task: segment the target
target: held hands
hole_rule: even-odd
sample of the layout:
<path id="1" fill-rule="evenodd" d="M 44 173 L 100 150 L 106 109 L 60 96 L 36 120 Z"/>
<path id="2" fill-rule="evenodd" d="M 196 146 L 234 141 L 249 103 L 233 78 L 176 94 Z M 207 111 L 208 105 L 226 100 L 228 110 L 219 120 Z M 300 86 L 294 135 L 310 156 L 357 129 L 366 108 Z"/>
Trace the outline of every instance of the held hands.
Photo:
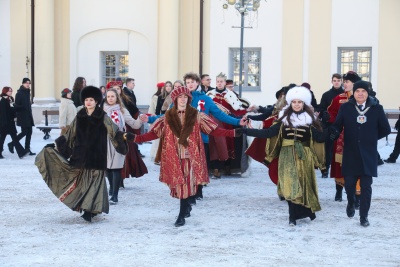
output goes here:
<path id="1" fill-rule="evenodd" d="M 240 121 L 240 126 L 247 126 L 249 119 L 248 120 L 246 116 L 244 116 Z"/>
<path id="2" fill-rule="evenodd" d="M 133 142 L 136 136 L 135 134 L 128 132 L 124 134 L 124 139 L 130 142 Z"/>
<path id="3" fill-rule="evenodd" d="M 333 127 L 329 127 L 329 136 L 332 141 L 336 140 L 339 137 L 340 133 L 336 130 L 337 129 Z"/>
<path id="4" fill-rule="evenodd" d="M 140 114 L 139 117 L 142 122 L 148 122 L 148 120 L 149 120 L 147 115 L 143 114 Z"/>
<path id="5" fill-rule="evenodd" d="M 256 105 L 252 105 L 246 110 L 249 112 L 254 112 L 258 111 L 258 106 Z"/>

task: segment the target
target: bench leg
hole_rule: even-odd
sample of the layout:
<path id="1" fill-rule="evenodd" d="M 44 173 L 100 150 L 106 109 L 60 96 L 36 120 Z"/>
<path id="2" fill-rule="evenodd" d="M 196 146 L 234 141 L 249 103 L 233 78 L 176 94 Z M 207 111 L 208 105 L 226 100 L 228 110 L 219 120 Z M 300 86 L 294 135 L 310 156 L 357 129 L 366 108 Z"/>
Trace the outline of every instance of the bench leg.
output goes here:
<path id="1" fill-rule="evenodd" d="M 49 132 L 52 130 L 50 129 L 42 129 L 42 130 L 44 133 L 45 134 L 43 138 L 45 140 L 49 139 L 51 136 L 50 137 Z"/>

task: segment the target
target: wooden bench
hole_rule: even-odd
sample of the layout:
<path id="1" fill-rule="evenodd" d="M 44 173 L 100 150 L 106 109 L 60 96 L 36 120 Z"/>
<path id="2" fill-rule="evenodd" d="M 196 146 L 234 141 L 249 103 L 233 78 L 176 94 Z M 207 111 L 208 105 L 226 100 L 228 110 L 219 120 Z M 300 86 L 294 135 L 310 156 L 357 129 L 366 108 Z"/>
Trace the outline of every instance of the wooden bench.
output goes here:
<path id="1" fill-rule="evenodd" d="M 387 111 L 389 112 L 385 112 L 385 114 L 388 120 L 389 119 L 399 119 L 399 117 L 400 111 Z M 397 134 L 398 132 L 392 129 L 391 134 Z M 386 136 L 386 145 L 389 145 L 388 138 L 388 136 Z"/>
<path id="2" fill-rule="evenodd" d="M 45 134 L 43 138 L 45 140 L 49 139 L 50 137 L 50 135 L 49 134 L 52 129 L 60 129 L 59 126 L 51 125 L 49 126 L 48 120 L 48 116 L 51 115 L 59 115 L 59 110 L 44 110 L 41 114 L 45 116 L 45 125 L 40 125 L 35 127 L 37 128 Z"/>

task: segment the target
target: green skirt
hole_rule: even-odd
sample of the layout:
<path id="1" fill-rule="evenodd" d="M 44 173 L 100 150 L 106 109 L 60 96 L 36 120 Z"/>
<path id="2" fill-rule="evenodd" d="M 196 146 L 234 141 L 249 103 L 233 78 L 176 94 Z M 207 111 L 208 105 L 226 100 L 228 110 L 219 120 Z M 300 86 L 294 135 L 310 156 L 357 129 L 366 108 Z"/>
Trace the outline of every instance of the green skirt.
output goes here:
<path id="1" fill-rule="evenodd" d="M 318 191 L 316 180 L 316 176 L 314 168 L 315 165 L 313 152 L 311 150 L 308 146 L 304 146 L 299 142 L 295 142 L 287 140 L 284 140 L 279 154 L 278 173 L 279 180 L 278 181 L 278 194 L 293 203 L 301 205 L 311 209 L 313 213 L 322 209 L 319 204 Z"/>
<path id="2" fill-rule="evenodd" d="M 38 168 L 45 182 L 58 199 L 74 211 L 88 211 L 97 214 L 102 212 L 107 213 L 109 212 L 109 207 L 108 196 L 105 179 L 105 170 L 83 169 L 73 168 L 66 159 L 53 148 L 44 148 L 37 156 L 35 160 L 35 164 Z"/>

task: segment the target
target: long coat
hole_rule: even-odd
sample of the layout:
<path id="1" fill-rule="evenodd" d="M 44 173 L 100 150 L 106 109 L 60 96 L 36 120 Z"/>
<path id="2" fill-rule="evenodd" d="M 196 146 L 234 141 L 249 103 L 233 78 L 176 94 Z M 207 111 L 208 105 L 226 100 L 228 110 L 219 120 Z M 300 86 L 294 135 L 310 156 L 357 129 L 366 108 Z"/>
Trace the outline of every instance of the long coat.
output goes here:
<path id="1" fill-rule="evenodd" d="M 385 115 L 383 108 L 373 97 L 368 97 L 366 104 L 366 108 L 371 108 L 364 114 L 367 118 L 366 122 L 361 124 L 356 121 L 359 114 L 355 107 L 357 103 L 354 98 L 343 104 L 340 108 L 333 127 L 340 132 L 345 128 L 344 135 L 344 144 L 342 168 L 342 172 L 343 176 L 370 176 L 377 177 L 377 141 L 391 133 L 391 129 L 388 120 Z"/>
<path id="2" fill-rule="evenodd" d="M 7 134 L 17 133 L 15 124 L 14 119 L 16 115 L 14 108 L 10 105 L 10 101 L 6 98 L 5 97 L 1 97 L 0 102 L 0 133 Z"/>
<path id="3" fill-rule="evenodd" d="M 61 102 L 59 108 L 59 124 L 60 128 L 65 127 L 70 125 L 75 118 L 76 114 L 77 114 L 77 110 L 74 104 L 73 100 L 66 98 L 61 98 Z"/>
<path id="4" fill-rule="evenodd" d="M 17 112 L 17 125 L 23 127 L 30 127 L 34 126 L 34 122 L 32 114 L 31 102 L 30 97 L 30 89 L 26 89 L 25 87 L 21 86 L 18 90 L 15 97 L 15 103 L 14 105 Z"/>

